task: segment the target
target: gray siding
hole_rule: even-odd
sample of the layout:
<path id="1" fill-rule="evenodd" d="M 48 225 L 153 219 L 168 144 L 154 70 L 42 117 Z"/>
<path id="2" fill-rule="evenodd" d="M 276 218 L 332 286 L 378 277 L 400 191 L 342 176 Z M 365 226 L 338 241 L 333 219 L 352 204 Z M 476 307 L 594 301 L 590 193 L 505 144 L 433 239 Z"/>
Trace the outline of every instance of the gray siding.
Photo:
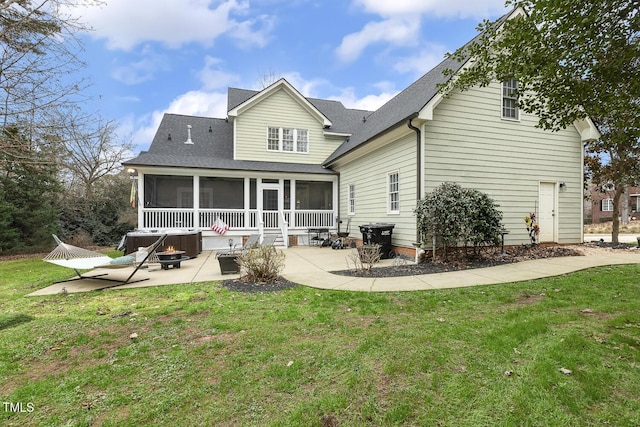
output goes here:
<path id="1" fill-rule="evenodd" d="M 504 224 L 511 232 L 505 241 L 509 244 L 527 243 L 528 239 L 522 217 L 537 210 L 539 182 L 566 182 L 566 188 L 557 192 L 558 243 L 580 242 L 581 236 L 582 178 L 582 144 L 578 133 L 573 127 L 554 133 L 536 128 L 537 118 L 520 112 L 520 121 L 501 120 L 501 86 L 497 82 L 485 88 L 478 88 L 462 93 L 457 93 L 443 100 L 434 112 L 434 120 L 426 123 L 423 128 L 425 132 L 425 189 L 427 193 L 444 181 L 449 181 L 488 193 L 499 205 L 504 214 Z"/>
<path id="2" fill-rule="evenodd" d="M 246 160 L 315 164 L 321 164 L 341 143 L 343 139 L 325 138 L 323 134 L 323 124 L 286 91 L 282 89 L 275 92 L 265 99 L 238 115 L 235 124 L 235 160 Z M 309 148 L 308 153 L 299 153 L 277 152 L 267 150 L 267 127 L 298 128 L 307 129 L 309 133 Z"/>

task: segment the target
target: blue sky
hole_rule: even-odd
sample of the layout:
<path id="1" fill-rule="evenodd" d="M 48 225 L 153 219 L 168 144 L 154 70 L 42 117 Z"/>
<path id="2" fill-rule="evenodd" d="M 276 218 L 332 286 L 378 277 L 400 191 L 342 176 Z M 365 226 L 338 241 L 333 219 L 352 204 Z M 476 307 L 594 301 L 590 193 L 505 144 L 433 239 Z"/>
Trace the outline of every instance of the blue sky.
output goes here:
<path id="1" fill-rule="evenodd" d="M 164 112 L 213 117 L 225 117 L 227 87 L 261 89 L 266 76 L 284 77 L 306 96 L 339 100 L 349 108 L 375 109 L 441 61 L 446 52 L 451 52 L 476 35 L 476 25 L 484 19 L 495 19 L 508 11 L 502 0 L 119 0 L 104 0 L 106 4 L 77 10 L 82 20 L 94 30 L 82 36 L 85 43 L 84 59 L 89 67 L 85 70 L 93 84 L 94 106 L 104 117 L 118 121 L 120 137 L 134 142 L 138 149 L 147 149 Z"/>

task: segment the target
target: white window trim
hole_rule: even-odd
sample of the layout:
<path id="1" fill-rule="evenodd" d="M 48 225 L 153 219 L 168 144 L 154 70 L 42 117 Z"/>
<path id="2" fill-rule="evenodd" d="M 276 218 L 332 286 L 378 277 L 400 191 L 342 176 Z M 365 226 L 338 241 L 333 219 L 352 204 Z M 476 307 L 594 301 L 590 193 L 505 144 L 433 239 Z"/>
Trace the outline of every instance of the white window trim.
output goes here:
<path id="1" fill-rule="evenodd" d="M 385 192 L 387 200 L 387 208 L 388 214 L 393 215 L 400 214 L 400 190 L 399 186 L 400 182 L 399 175 L 399 171 L 395 170 L 387 173 L 386 184 L 386 192 Z M 391 187 L 391 178 L 392 174 L 397 176 L 397 192 L 396 190 L 397 198 L 396 202 L 397 204 L 397 209 L 395 210 L 392 209 L 392 203 L 391 198 L 392 194 Z"/>
<path id="2" fill-rule="evenodd" d="M 519 122 L 521 116 L 519 107 L 515 107 L 516 117 L 509 117 L 504 115 L 504 98 L 510 99 L 514 99 L 518 102 L 518 97 L 509 97 L 504 95 L 505 85 L 508 82 L 502 81 L 500 87 L 501 87 L 500 100 L 501 100 L 500 111 L 501 119 L 511 121 Z M 516 80 L 516 88 L 517 90 L 518 84 Z M 509 82 L 515 79 L 508 79 Z"/>
<path id="3" fill-rule="evenodd" d="M 613 212 L 613 199 L 611 198 L 601 199 L 601 211 L 604 212 Z M 605 203 L 606 201 L 607 209 L 605 209 L 605 208 Z"/>
<path id="4" fill-rule="evenodd" d="M 348 187 L 348 215 L 355 215 L 355 184 L 349 184 Z"/>
<path id="5" fill-rule="evenodd" d="M 266 150 L 269 152 L 294 153 L 297 154 L 309 154 L 310 136 L 311 132 L 307 129 L 282 127 L 274 126 L 267 126 L 266 133 Z M 293 150 L 289 151 L 283 149 L 283 139 L 284 129 L 289 129 L 293 131 Z M 269 148 L 269 139 L 270 129 L 278 129 L 278 148 L 277 150 Z M 298 151 L 298 130 L 306 131 L 307 136 L 306 145 L 307 151 Z"/>

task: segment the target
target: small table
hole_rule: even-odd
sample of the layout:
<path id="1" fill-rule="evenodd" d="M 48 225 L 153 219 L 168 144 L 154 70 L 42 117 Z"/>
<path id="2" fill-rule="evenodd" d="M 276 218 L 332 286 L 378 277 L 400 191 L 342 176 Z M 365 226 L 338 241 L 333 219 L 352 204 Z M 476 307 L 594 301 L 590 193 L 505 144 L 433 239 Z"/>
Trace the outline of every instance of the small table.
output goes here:
<path id="1" fill-rule="evenodd" d="M 169 266 L 171 266 L 174 268 L 181 268 L 181 262 L 190 259 L 188 256 L 183 256 L 185 253 L 185 251 L 173 251 L 169 252 L 156 252 L 160 263 L 163 270 L 168 270 Z"/>

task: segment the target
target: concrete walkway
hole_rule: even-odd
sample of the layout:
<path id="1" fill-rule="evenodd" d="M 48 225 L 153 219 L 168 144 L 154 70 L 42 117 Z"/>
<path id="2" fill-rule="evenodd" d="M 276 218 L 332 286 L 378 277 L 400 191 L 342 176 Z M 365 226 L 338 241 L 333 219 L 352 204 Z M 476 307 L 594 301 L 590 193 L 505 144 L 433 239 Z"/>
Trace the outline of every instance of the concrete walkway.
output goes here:
<path id="1" fill-rule="evenodd" d="M 640 250 L 594 251 L 588 255 L 534 260 L 486 268 L 412 276 L 384 278 L 358 278 L 333 274 L 329 271 L 344 270 L 348 269 L 349 257 L 356 249 L 334 250 L 330 248 L 306 247 L 292 247 L 285 250 L 286 256 L 283 276 L 291 281 L 315 288 L 352 291 L 385 292 L 442 289 L 494 284 L 530 280 L 564 274 L 596 266 L 640 263 Z M 133 279 L 149 279 L 112 288 L 120 290 L 130 288 L 226 280 L 239 275 L 222 275 L 214 252 L 205 251 L 196 258 L 183 262 L 180 269 L 161 270 L 159 266 L 152 266 L 147 269 L 138 271 Z M 28 295 L 31 296 L 48 295 L 64 292 L 84 292 L 101 289 L 110 283 L 102 281 L 85 279 L 65 283 L 55 284 Z M 128 268 L 115 270 L 95 270 L 88 274 L 108 273 L 110 278 L 126 278 L 132 271 Z M 376 267 L 393 265 L 394 260 L 382 260 Z M 74 273 L 70 269 L 70 277 Z"/>

